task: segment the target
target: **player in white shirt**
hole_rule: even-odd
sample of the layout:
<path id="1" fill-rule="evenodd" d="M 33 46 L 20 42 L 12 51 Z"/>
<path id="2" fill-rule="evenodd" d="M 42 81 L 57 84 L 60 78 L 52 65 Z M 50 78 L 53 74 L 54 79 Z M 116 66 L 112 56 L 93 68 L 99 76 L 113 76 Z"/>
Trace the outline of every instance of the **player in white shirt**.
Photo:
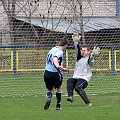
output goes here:
<path id="1" fill-rule="evenodd" d="M 61 39 L 58 45 L 58 46 L 53 47 L 48 53 L 46 59 L 46 63 L 44 75 L 44 80 L 47 90 L 46 97 L 47 99 L 45 104 L 44 107 L 45 110 L 48 110 L 50 105 L 52 96 L 54 89 L 54 88 L 57 89 L 56 94 L 57 101 L 56 106 L 56 110 L 60 110 L 61 108 L 61 95 L 62 83 L 62 79 L 63 79 L 61 71 L 64 71 L 69 72 L 69 69 L 63 67 L 61 63 L 62 63 L 63 57 L 63 51 L 67 48 L 68 44 L 68 42 L 66 38 L 62 38 L 64 39 Z"/>
<path id="2" fill-rule="evenodd" d="M 73 102 L 73 94 L 74 88 L 75 90 L 81 97 L 86 104 L 86 105 L 90 106 L 92 105 L 91 102 L 86 94 L 85 89 L 88 85 L 89 81 L 90 81 L 92 76 L 92 72 L 91 70 L 92 64 L 94 61 L 94 60 L 93 56 L 98 55 L 100 53 L 100 49 L 98 48 L 94 48 L 91 54 L 90 49 L 87 45 L 83 45 L 81 49 L 80 51 L 80 49 L 79 42 L 78 42 L 80 38 L 78 35 L 79 34 L 73 34 L 72 37 L 74 42 L 77 55 L 77 61 L 75 66 L 74 73 L 72 78 L 68 79 L 67 84 L 67 88 L 68 96 L 67 101 Z"/>

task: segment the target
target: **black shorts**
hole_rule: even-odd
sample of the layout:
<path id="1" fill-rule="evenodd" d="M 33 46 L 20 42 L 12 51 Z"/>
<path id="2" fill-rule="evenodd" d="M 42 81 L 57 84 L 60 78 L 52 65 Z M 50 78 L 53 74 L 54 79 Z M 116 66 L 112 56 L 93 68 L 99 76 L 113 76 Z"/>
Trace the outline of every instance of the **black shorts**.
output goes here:
<path id="1" fill-rule="evenodd" d="M 53 72 L 47 71 L 45 69 L 44 76 L 44 81 L 46 85 L 46 87 L 48 90 L 52 90 L 54 88 L 59 88 L 62 84 L 62 78 L 63 80 L 62 74 L 57 72 Z"/>

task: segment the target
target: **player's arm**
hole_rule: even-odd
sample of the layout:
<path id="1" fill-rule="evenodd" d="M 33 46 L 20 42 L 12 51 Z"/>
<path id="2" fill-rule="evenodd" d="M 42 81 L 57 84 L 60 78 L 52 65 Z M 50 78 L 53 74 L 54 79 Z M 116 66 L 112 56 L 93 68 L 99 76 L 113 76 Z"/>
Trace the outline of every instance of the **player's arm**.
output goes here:
<path id="1" fill-rule="evenodd" d="M 80 50 L 79 39 L 80 41 L 81 36 L 78 35 L 78 33 L 73 33 L 72 37 L 74 44 L 76 52 L 77 61 L 82 58 Z"/>
<path id="2" fill-rule="evenodd" d="M 95 47 L 94 45 L 94 47 L 90 54 L 89 59 L 89 65 L 92 66 L 95 60 L 93 59 L 97 56 L 99 56 L 100 52 L 100 48 L 99 47 Z"/>
<path id="3" fill-rule="evenodd" d="M 63 67 L 64 66 L 59 65 L 58 58 L 57 57 L 53 57 L 53 62 L 57 69 L 59 69 L 59 70 L 68 72 L 71 71 L 67 68 Z"/>
<path id="4" fill-rule="evenodd" d="M 79 42 L 78 42 L 76 50 L 77 54 L 77 61 L 83 57 L 81 54 L 81 52 Z"/>
<path id="5" fill-rule="evenodd" d="M 99 56 L 100 52 L 100 48 L 95 46 L 94 47 L 92 51 L 91 50 L 91 55 L 95 56 Z"/>
<path id="6" fill-rule="evenodd" d="M 93 64 L 95 60 L 94 61 L 94 57 L 91 53 L 88 60 L 89 65 L 92 67 Z"/>

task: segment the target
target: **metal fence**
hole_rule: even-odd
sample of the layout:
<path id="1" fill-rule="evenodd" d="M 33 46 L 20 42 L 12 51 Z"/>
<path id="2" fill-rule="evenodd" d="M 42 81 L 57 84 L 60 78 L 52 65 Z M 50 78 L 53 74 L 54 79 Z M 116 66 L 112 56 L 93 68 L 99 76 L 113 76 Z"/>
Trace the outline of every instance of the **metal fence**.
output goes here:
<path id="1" fill-rule="evenodd" d="M 25 71 L 27 72 L 34 71 L 32 72 L 39 71 L 44 71 L 45 63 L 46 59 L 46 55 L 48 51 L 50 48 L 45 49 L 38 46 L 12 46 L 14 47 L 8 46 L 1 46 L 0 55 L 1 56 L 0 63 L 1 63 L 0 72 L 14 72 L 12 73 L 16 74 L 16 72 L 21 72 Z M 101 50 L 101 55 L 95 58 L 95 62 L 92 69 L 94 73 L 98 71 L 102 73 L 103 73 L 106 71 L 112 74 L 113 76 L 116 72 L 120 71 L 120 49 L 119 51 L 120 46 L 116 47 L 115 46 L 111 46 L 103 47 L 105 46 L 100 46 Z M 65 59 L 63 64 L 68 67 L 74 70 L 74 68 L 76 61 L 76 55 L 75 50 L 67 49 L 65 52 Z"/>

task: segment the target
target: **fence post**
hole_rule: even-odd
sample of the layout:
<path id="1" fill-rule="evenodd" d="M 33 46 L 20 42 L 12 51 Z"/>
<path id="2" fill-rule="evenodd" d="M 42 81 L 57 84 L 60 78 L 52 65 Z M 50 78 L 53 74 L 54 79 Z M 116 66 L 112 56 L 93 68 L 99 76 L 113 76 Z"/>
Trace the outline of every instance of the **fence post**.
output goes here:
<path id="1" fill-rule="evenodd" d="M 16 47 L 14 47 L 13 58 L 13 73 L 16 74 Z"/>
<path id="2" fill-rule="evenodd" d="M 114 47 L 112 47 L 111 49 L 112 57 L 111 55 L 112 59 L 111 61 L 112 63 L 112 67 L 111 71 L 112 75 L 115 75 L 115 70 L 114 65 L 115 67 L 114 58 Z"/>
<path id="3" fill-rule="evenodd" d="M 68 50 L 66 50 L 66 67 L 68 67 Z"/>

